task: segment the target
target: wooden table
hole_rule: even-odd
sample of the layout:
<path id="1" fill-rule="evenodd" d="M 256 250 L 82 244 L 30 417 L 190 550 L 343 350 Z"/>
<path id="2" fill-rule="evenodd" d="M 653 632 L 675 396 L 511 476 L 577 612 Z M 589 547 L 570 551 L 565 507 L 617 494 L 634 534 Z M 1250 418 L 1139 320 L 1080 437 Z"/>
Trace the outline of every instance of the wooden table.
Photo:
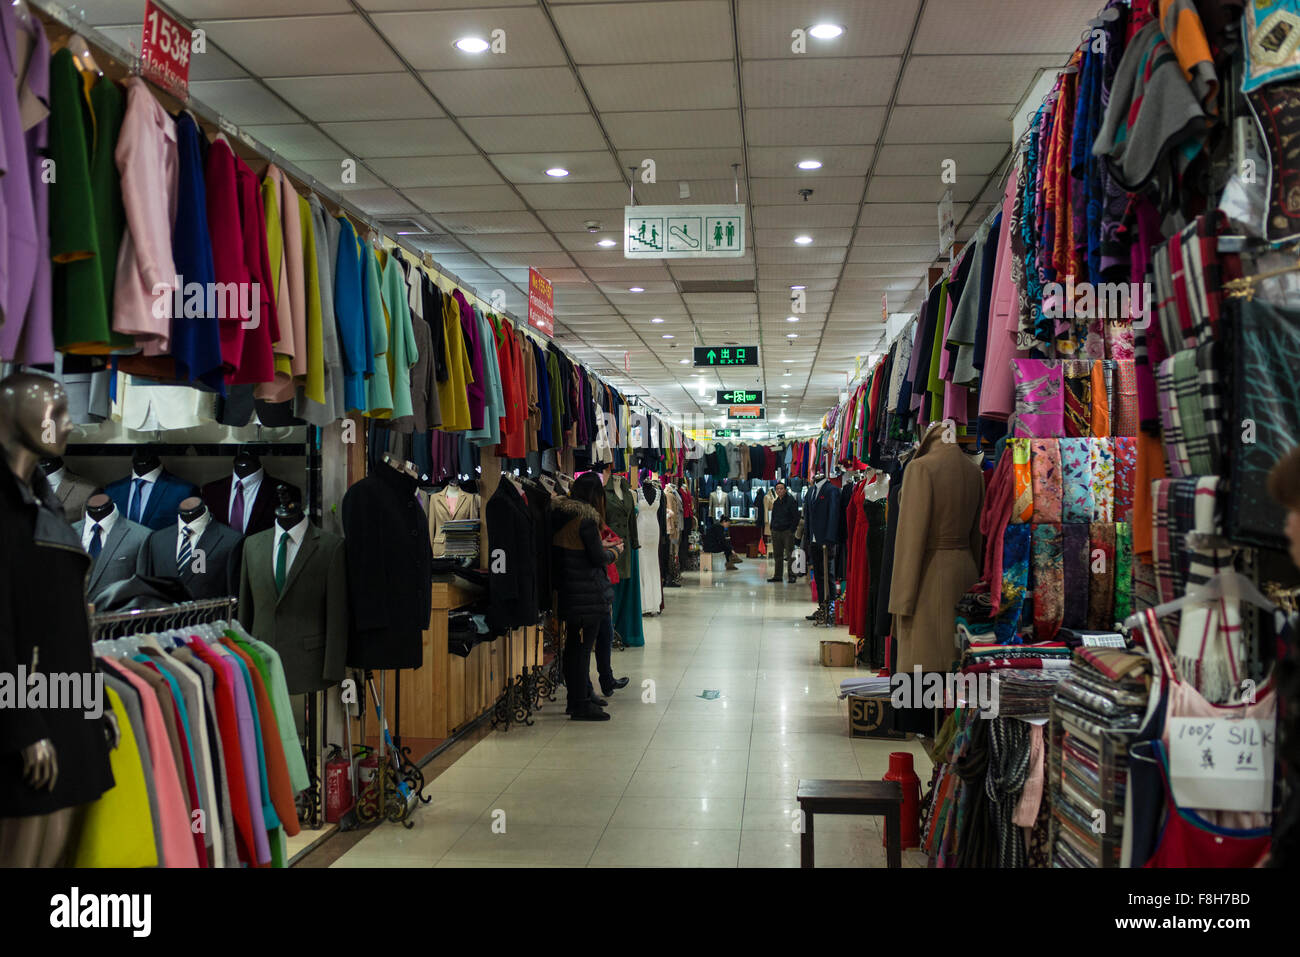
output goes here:
<path id="1" fill-rule="evenodd" d="M 887 864 L 889 868 L 901 868 L 901 807 L 903 799 L 901 786 L 894 781 L 799 779 L 797 794 L 803 820 L 800 849 L 801 868 L 814 868 L 814 813 L 839 814 L 855 814 L 885 817 L 886 831 Z"/>

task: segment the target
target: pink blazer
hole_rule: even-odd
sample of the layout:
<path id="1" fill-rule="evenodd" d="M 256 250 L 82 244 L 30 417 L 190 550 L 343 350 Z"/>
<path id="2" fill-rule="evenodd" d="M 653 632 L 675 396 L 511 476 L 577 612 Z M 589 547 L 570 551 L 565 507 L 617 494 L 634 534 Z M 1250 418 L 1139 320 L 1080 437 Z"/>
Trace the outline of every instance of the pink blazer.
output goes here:
<path id="1" fill-rule="evenodd" d="M 177 141 L 174 121 L 138 76 L 127 80 L 127 105 L 115 152 L 127 225 L 120 249 L 116 271 L 113 327 L 116 332 L 135 336 L 147 356 L 167 355 L 170 350 L 170 298 L 176 287 L 175 266 L 172 254 L 172 232 L 176 209 L 178 168 Z M 167 296 L 166 308 L 154 309 L 158 295 Z"/>
<path id="2" fill-rule="evenodd" d="M 1011 272 L 1012 259 L 1011 228 L 1017 178 L 1014 174 L 1009 177 L 1004 197 L 1003 209 L 988 325 L 986 352 L 979 403 L 979 415 L 1005 421 L 1014 410 L 1014 384 L 1010 361 L 1015 355 L 1019 294 Z"/>

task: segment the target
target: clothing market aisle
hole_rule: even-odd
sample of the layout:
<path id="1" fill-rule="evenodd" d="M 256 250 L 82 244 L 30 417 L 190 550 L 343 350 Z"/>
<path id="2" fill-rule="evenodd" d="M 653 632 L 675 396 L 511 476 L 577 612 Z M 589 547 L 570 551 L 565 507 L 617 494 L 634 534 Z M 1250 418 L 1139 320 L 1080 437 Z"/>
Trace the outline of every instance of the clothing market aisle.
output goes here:
<path id="1" fill-rule="evenodd" d="M 632 681 L 609 700 L 612 721 L 600 723 L 571 722 L 563 713 L 563 693 L 529 726 L 516 726 L 482 740 L 425 788 L 434 801 L 417 812 L 413 830 L 382 824 L 333 866 L 611 866 L 798 867 L 795 793 L 799 778 L 881 779 L 891 751 L 911 750 L 923 785 L 931 765 L 918 743 L 848 738 L 846 703 L 837 700 L 838 682 L 853 671 L 818 664 L 819 640 L 846 637 L 845 629 L 814 628 L 803 617 L 813 609 L 806 579 L 797 584 L 767 584 L 770 569 L 764 560 L 747 560 L 734 573 L 684 573 L 682 588 L 668 591 L 663 616 L 645 621 L 646 646 L 614 653 L 615 673 Z M 885 866 L 879 818 L 819 815 L 815 830 L 818 867 Z M 923 853 L 904 851 L 904 866 L 926 866 Z"/>

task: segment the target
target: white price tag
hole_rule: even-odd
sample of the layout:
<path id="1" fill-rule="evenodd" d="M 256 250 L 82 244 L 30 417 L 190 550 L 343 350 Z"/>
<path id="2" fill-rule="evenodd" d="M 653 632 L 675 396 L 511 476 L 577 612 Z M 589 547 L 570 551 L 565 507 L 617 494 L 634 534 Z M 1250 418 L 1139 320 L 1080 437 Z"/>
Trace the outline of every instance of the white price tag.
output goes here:
<path id="1" fill-rule="evenodd" d="M 1276 720 L 1205 718 L 1172 718 L 1169 723 L 1170 747 L 1170 776 L 1176 803 L 1181 807 L 1195 809 L 1267 812 L 1272 810 Z"/>

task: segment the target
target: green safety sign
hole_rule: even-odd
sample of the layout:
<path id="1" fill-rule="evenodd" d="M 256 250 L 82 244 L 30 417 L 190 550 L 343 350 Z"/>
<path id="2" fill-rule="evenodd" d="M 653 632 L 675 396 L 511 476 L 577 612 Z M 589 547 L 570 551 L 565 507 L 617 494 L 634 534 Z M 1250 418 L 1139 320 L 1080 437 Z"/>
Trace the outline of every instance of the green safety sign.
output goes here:
<path id="1" fill-rule="evenodd" d="M 625 206 L 624 255 L 626 259 L 732 258 L 743 256 L 745 251 L 746 216 L 744 204 L 728 205 Z"/>
<path id="2" fill-rule="evenodd" d="M 748 390 L 735 389 L 727 391 L 718 391 L 716 395 L 716 404 L 721 405 L 754 404 L 763 404 L 763 390 Z"/>
<path id="3" fill-rule="evenodd" d="M 758 348 L 755 344 L 744 346 L 694 346 L 694 366 L 699 367 L 742 366 L 758 366 Z"/>

